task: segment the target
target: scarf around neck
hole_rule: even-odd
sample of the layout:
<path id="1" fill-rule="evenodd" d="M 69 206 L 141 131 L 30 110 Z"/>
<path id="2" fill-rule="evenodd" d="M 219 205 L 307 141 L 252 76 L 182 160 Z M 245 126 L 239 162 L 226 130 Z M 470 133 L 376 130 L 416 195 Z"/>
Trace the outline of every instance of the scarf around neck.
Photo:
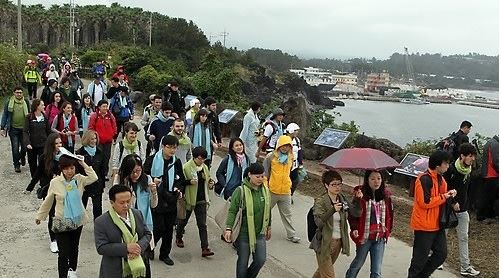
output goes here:
<path id="1" fill-rule="evenodd" d="M 247 220 L 248 233 L 249 239 L 249 245 L 251 253 L 255 254 L 256 238 L 256 233 L 254 223 L 254 218 L 253 199 L 250 182 L 247 178 L 243 180 L 241 190 L 242 188 L 241 194 L 244 194 L 245 208 Z M 270 205 L 270 194 L 266 186 L 263 184 L 260 189 L 265 202 L 264 207 L 264 211 L 262 227 L 260 234 L 264 234 L 269 225 L 270 217 L 270 212 L 271 208 Z"/>
<path id="2" fill-rule="evenodd" d="M 163 176 L 164 176 L 164 164 L 165 160 L 163 156 L 163 151 L 161 148 L 155 155 L 153 160 L 151 172 L 151 176 L 154 178 L 159 178 Z M 173 187 L 175 178 L 175 169 L 174 165 L 177 159 L 174 155 L 171 159 L 172 159 L 172 164 L 171 162 L 168 166 L 168 191 L 173 191 Z M 163 184 L 165 180 L 165 176 L 164 179 L 160 185 L 159 184 L 159 189 Z"/>
<path id="3" fill-rule="evenodd" d="M 122 139 L 122 142 L 124 149 L 128 150 L 130 154 L 135 153 L 135 151 L 138 146 L 138 141 L 137 139 L 132 142 L 132 143 L 126 138 L 125 137 L 123 141 Z"/>
<path id="4" fill-rule="evenodd" d="M 191 141 L 190 139 L 184 131 L 181 135 L 176 134 L 174 131 L 172 131 L 168 134 L 175 136 L 177 139 L 178 137 L 179 145 L 180 146 L 191 146 Z"/>
<path id="5" fill-rule="evenodd" d="M 114 224 L 120 229 L 122 236 L 122 241 L 127 244 L 132 243 L 138 243 L 138 235 L 136 229 L 136 222 L 135 217 L 131 209 L 129 209 L 128 214 L 130 222 L 130 226 L 131 230 L 127 228 L 125 223 L 119 216 L 113 208 L 109 210 L 110 216 Z M 146 276 L 146 269 L 145 265 L 141 256 L 137 256 L 135 259 L 122 258 L 122 269 L 123 277 L 127 277 L 138 278 Z"/>
<path id="6" fill-rule="evenodd" d="M 195 185 L 190 184 L 185 186 L 185 190 L 186 210 L 193 210 L 197 201 L 197 197 L 198 185 L 199 184 Z M 191 160 L 183 165 L 183 171 L 185 176 L 187 180 L 191 180 L 198 176 L 198 167 L 192 158 Z M 210 173 L 207 166 L 204 164 L 202 164 L 203 177 L 205 182 L 204 187 L 205 185 L 205 198 L 206 202 L 209 202 L 208 192 L 209 192 L 208 188 L 208 184 L 210 177 Z"/>
<path id="7" fill-rule="evenodd" d="M 28 107 L 25 101 L 24 102 L 24 98 L 20 100 L 18 100 L 14 97 L 16 96 L 11 96 L 8 103 L 8 110 L 9 112 L 13 112 L 15 103 L 16 104 L 22 104 L 23 106 L 23 114 L 24 116 L 28 115 Z"/>
<path id="8" fill-rule="evenodd" d="M 281 152 L 279 152 L 278 157 L 279 162 L 282 164 L 286 164 L 288 160 L 288 155 L 286 152 L 285 154 Z"/>
<path id="9" fill-rule="evenodd" d="M 81 195 L 77 187 L 76 179 L 74 178 L 68 182 L 62 174 L 61 175 L 63 178 L 63 184 L 65 188 L 64 205 L 64 212 L 63 217 L 70 220 L 74 223 L 72 224 L 81 225 L 84 213 L 82 206 L 82 202 Z"/>
<path id="10" fill-rule="evenodd" d="M 455 162 L 455 167 L 460 174 L 464 175 L 463 181 L 465 181 L 469 176 L 472 170 L 471 164 L 470 166 L 464 166 L 461 162 L 460 158 L 458 158 Z"/>
<path id="11" fill-rule="evenodd" d="M 224 193 L 225 189 L 233 174 L 235 166 L 240 167 L 241 167 L 242 171 L 241 170 L 242 176 L 240 177 L 240 181 L 244 180 L 243 173 L 244 175 L 244 170 L 249 166 L 245 154 L 244 154 L 242 159 L 240 160 L 237 154 L 237 160 L 240 162 L 236 162 L 240 165 L 235 165 L 235 163 L 229 154 L 228 155 L 228 161 L 226 171 L 225 181 L 226 181 L 224 188 L 221 191 L 221 196 L 224 196 Z"/>
<path id="12" fill-rule="evenodd" d="M 140 210 L 143 217 L 146 225 L 150 231 L 153 231 L 153 225 L 152 214 L 150 204 L 150 191 L 148 190 L 144 190 L 138 181 L 138 183 L 136 183 L 136 188 L 135 192 L 136 198 L 136 206 L 138 210 Z M 151 178 L 149 176 L 148 178 L 148 182 L 150 182 Z"/>
<path id="13" fill-rule="evenodd" d="M 168 121 L 169 118 L 170 120 L 170 117 L 168 118 L 165 117 L 161 111 L 159 112 L 158 112 L 156 116 L 160 121 L 164 122 L 164 123 Z"/>
<path id="14" fill-rule="evenodd" d="M 97 149 L 95 145 L 94 147 L 88 146 L 84 146 L 85 151 L 91 156 L 93 156 L 91 157 L 95 156 L 96 152 L 96 148 Z"/>
<path id="15" fill-rule="evenodd" d="M 207 152 L 207 159 L 211 159 L 212 155 L 211 146 L 211 137 L 210 130 L 207 126 L 207 128 L 203 128 L 201 123 L 197 123 L 195 126 L 193 133 L 193 147 L 201 146 L 205 148 Z"/>

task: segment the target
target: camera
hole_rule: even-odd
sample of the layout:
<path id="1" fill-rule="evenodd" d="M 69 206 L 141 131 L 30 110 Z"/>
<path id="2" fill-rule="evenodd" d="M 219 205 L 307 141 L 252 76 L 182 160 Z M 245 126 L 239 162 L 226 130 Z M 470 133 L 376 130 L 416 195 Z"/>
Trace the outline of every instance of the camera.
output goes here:
<path id="1" fill-rule="evenodd" d="M 341 203 L 342 205 L 342 211 L 347 212 L 349 210 L 349 206 L 347 202 L 342 201 Z"/>

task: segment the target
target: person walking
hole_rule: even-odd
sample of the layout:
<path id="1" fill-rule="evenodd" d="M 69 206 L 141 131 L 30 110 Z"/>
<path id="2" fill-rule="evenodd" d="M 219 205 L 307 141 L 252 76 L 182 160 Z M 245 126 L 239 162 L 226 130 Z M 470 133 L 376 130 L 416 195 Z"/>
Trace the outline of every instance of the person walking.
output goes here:
<path id="1" fill-rule="evenodd" d="M 485 221 L 487 223 L 497 222 L 498 215 L 499 191 L 499 137 L 495 135 L 485 143 L 482 153 L 482 165 L 481 172 L 482 182 L 479 194 L 480 200 L 478 203 L 479 206 L 477 210 L 477 220 L 481 222 Z"/>
<path id="2" fill-rule="evenodd" d="M 117 144 L 115 145 L 115 149 L 113 153 L 112 164 L 112 178 L 118 173 L 118 170 L 124 158 L 125 157 L 130 154 L 135 154 L 139 156 L 143 160 L 144 156 L 143 150 L 140 142 L 137 137 L 137 133 L 139 132 L 139 128 L 135 123 L 131 122 L 126 122 L 123 129 L 125 134 L 125 138 Z"/>
<path id="3" fill-rule="evenodd" d="M 193 147 L 201 146 L 207 151 L 208 155 L 207 159 L 205 160 L 205 164 L 210 168 L 212 160 L 213 151 L 219 147 L 215 139 L 210 122 L 208 120 L 208 116 L 209 112 L 205 109 L 201 109 L 196 115 L 194 119 L 193 124 L 189 133 L 190 137 Z"/>
<path id="4" fill-rule="evenodd" d="M 161 111 L 162 103 L 162 97 L 158 95 L 154 94 L 149 96 L 150 102 L 144 109 L 143 112 L 143 116 L 141 120 L 141 125 L 143 126 L 145 138 L 147 142 L 146 151 L 146 156 L 147 156 L 151 155 L 152 145 L 151 141 L 148 138 L 148 134 L 147 134 L 149 127 L 150 123 L 156 118 L 157 114 Z"/>
<path id="5" fill-rule="evenodd" d="M 70 84 L 69 78 L 67 77 L 63 77 L 61 81 L 61 85 L 58 90 L 62 94 L 64 99 L 72 104 L 73 108 L 74 112 L 75 111 L 79 108 L 81 103 L 81 99 L 76 90 L 73 90 Z"/>
<path id="6" fill-rule="evenodd" d="M 51 98 L 52 95 L 57 91 L 58 91 L 58 83 L 56 80 L 52 79 L 53 80 L 48 81 L 47 86 L 45 86 L 43 90 L 40 99 L 45 102 L 44 103 L 48 104 L 52 103 Z"/>
<path id="7" fill-rule="evenodd" d="M 378 278 L 382 277 L 382 263 L 386 244 L 392 231 L 393 223 L 393 208 L 391 194 L 385 185 L 381 172 L 374 170 L 367 170 L 364 176 L 363 185 L 354 188 L 354 192 L 360 192 L 362 196 L 354 197 L 354 201 L 361 210 L 360 216 L 356 217 L 349 213 L 348 218 L 351 232 L 350 235 L 356 246 L 356 255 L 346 273 L 346 278 L 354 278 L 358 276 L 360 270 L 364 264 L 369 252 L 371 261 L 370 274 L 370 278 Z"/>
<path id="8" fill-rule="evenodd" d="M 265 170 L 265 176 L 268 182 L 268 186 L 271 193 L 271 208 L 278 204 L 278 209 L 280 213 L 282 221 L 286 230 L 287 241 L 288 240 L 294 243 L 299 243 L 301 239 L 296 236 L 296 231 L 292 224 L 291 195 L 291 190 L 292 182 L 290 178 L 290 174 L 294 159 L 292 151 L 292 139 L 288 136 L 284 135 L 279 137 L 276 144 L 276 150 L 268 154 L 263 162 L 263 166 Z"/>
<path id="9" fill-rule="evenodd" d="M 149 245 L 152 238 L 152 233 L 148 228 L 140 211 L 130 207 L 132 195 L 132 191 L 130 187 L 123 185 L 115 185 L 109 189 L 109 196 L 111 207 L 109 211 L 96 219 L 94 226 L 94 236 L 97 253 L 102 256 L 99 272 L 99 278 L 132 277 L 142 277 L 151 278 L 151 271 L 148 259 L 145 253 Z"/>
<path id="10" fill-rule="evenodd" d="M 245 177 L 241 186 L 237 187 L 231 196 L 231 200 L 237 200 L 232 202 L 228 212 L 228 216 L 226 222 L 226 228 L 224 232 L 224 237 L 227 242 L 231 242 L 233 237 L 232 232 L 240 206 L 243 208 L 239 234 L 235 241 L 235 245 L 238 257 L 236 265 L 236 278 L 253 278 L 258 276 L 259 272 L 265 263 L 267 254 L 266 249 L 266 241 L 271 239 L 271 200 L 270 193 L 266 185 L 266 181 L 263 166 L 258 163 L 252 163 L 245 171 Z M 249 259 L 252 254 L 253 259 L 249 266 Z"/>
<path id="11" fill-rule="evenodd" d="M 45 114 L 48 119 L 48 122 L 51 127 L 55 117 L 60 113 L 62 109 L 62 105 L 64 101 L 62 94 L 58 91 L 56 91 L 50 96 L 48 104 L 45 108 Z M 44 101 L 44 105 L 46 103 L 43 99 L 41 100 Z"/>
<path id="12" fill-rule="evenodd" d="M 122 132 L 122 139 L 125 134 L 123 128 L 125 123 L 133 120 L 134 114 L 134 107 L 132 102 L 128 94 L 128 88 L 124 86 L 120 86 L 119 91 L 115 95 L 110 101 L 110 109 L 115 117 L 116 121 L 117 128 L 117 132 L 115 135 L 114 140 L 118 139 L 118 133 Z"/>
<path id="13" fill-rule="evenodd" d="M 456 196 L 456 190 L 451 190 L 447 191 L 447 183 L 442 175 L 448 170 L 451 155 L 445 151 L 437 150 L 429 156 L 428 170 L 417 177 L 414 187 L 414 202 L 411 217 L 410 225 L 414 232 L 414 237 L 412 258 L 408 272 L 408 278 L 421 277 L 429 277 L 445 260 L 447 256 L 447 246 L 445 229 L 441 228 L 439 224 L 440 211 L 448 199 Z M 429 256 L 431 250 L 433 255 Z"/>
<path id="14" fill-rule="evenodd" d="M 477 276 L 481 273 L 471 265 L 469 256 L 468 235 L 470 218 L 468 211 L 468 206 L 469 198 L 468 194 L 471 183 L 471 179 L 472 165 L 475 160 L 477 152 L 474 146 L 469 143 L 464 143 L 460 145 L 458 150 L 459 156 L 454 163 L 451 163 L 450 170 L 443 176 L 446 179 L 449 190 L 456 190 L 457 194 L 452 200 L 453 208 L 456 212 L 458 221 L 458 225 L 456 228 L 459 252 L 460 274 L 464 276 Z"/>
<path id="15" fill-rule="evenodd" d="M 260 111 L 262 105 L 258 102 L 253 102 L 250 109 L 249 109 L 244 117 L 243 122 L 243 127 L 239 137 L 244 143 L 246 154 L 250 161 L 248 162 L 253 163 L 257 161 L 256 153 L 258 152 L 260 122 L 258 114 Z"/>
<path id="16" fill-rule="evenodd" d="M 172 127 L 172 131 L 168 134 L 174 136 L 178 139 L 179 143 L 175 156 L 180 159 L 183 165 L 192 158 L 192 144 L 190 139 L 186 133 L 184 122 L 180 117 L 174 121 L 174 123 Z"/>
<path id="17" fill-rule="evenodd" d="M 356 216 L 360 216 L 360 210 L 357 206 L 356 202 L 348 202 L 347 197 L 342 193 L 342 176 L 336 171 L 330 170 L 322 173 L 322 183 L 325 189 L 325 193 L 321 196 L 315 199 L 312 210 L 314 221 L 317 227 L 315 234 L 310 244 L 309 248 L 315 251 L 318 267 L 312 278 L 331 278 L 335 277 L 334 264 L 340 253 L 350 256 L 350 246 L 348 232 L 348 214 L 352 214 Z"/>
<path id="18" fill-rule="evenodd" d="M 96 173 L 98 177 L 97 181 L 85 187 L 82 197 L 82 203 L 86 209 L 90 197 L 92 201 L 93 218 L 94 220 L 102 214 L 102 196 L 105 186 L 105 178 L 104 180 L 105 173 L 103 172 L 104 166 L 104 155 L 102 151 L 98 146 L 99 142 L 98 136 L 96 132 L 92 130 L 88 130 L 83 134 L 81 142 L 82 146 L 76 151 L 76 155 L 82 155 L 86 164 L 92 167 Z"/>
<path id="19" fill-rule="evenodd" d="M 80 237 L 83 225 L 87 222 L 87 216 L 81 200 L 83 191 L 86 186 L 95 182 L 98 178 L 94 170 L 82 160 L 77 161 L 84 169 L 86 175 L 76 174 L 75 167 L 77 160 L 63 155 L 59 161 L 59 166 L 61 170 L 61 175 L 56 177 L 51 180 L 47 195 L 39 209 L 35 221 L 38 226 L 42 220 L 46 219 L 53 204 L 55 204 L 55 214 L 53 218 L 53 222 L 52 229 L 55 234 L 59 250 L 58 257 L 58 268 L 59 278 L 64 278 L 68 277 L 75 278 L 77 277 L 76 273 L 78 260 L 78 252 Z"/>
<path id="20" fill-rule="evenodd" d="M 95 76 L 94 81 L 89 84 L 87 89 L 87 93 L 91 96 L 93 103 L 98 104 L 101 100 L 105 100 L 106 98 L 106 89 L 107 91 L 106 85 L 102 80 L 102 76 L 96 75 Z"/>
<path id="21" fill-rule="evenodd" d="M 25 122 L 23 130 L 23 143 L 27 151 L 28 161 L 31 176 L 33 177 L 35 173 L 38 166 L 38 161 L 43 152 L 46 140 L 51 131 L 49 126 L 48 121 L 44 113 L 45 107 L 44 103 L 39 99 L 34 99 L 32 102 L 30 112 L 27 116 Z"/>
<path id="22" fill-rule="evenodd" d="M 172 114 L 174 118 L 183 118 L 184 120 L 185 110 L 185 105 L 184 96 L 180 93 L 178 82 L 174 81 L 169 84 L 166 87 L 163 92 L 164 100 L 164 102 L 168 102 L 172 104 L 173 105 Z"/>
<path id="23" fill-rule="evenodd" d="M 234 190 L 241 184 L 244 178 L 244 172 L 250 164 L 250 160 L 245 151 L 244 142 L 239 137 L 231 139 L 228 147 L 229 151 L 228 155 L 225 156 L 219 165 L 216 174 L 217 182 L 215 186 L 215 193 L 221 196 L 226 200 L 232 195 Z"/>
<path id="24" fill-rule="evenodd" d="M 15 87 L 12 96 L 8 98 L 4 105 L 0 128 L 2 137 L 9 136 L 11 144 L 11 150 L 14 169 L 17 174 L 21 172 L 20 166 L 24 166 L 26 162 L 26 149 L 23 143 L 23 129 L 25 124 L 25 120 L 29 112 L 29 105 L 28 100 L 25 99 L 23 95 L 23 91 L 22 87 Z"/>
<path id="25" fill-rule="evenodd" d="M 76 117 L 73 113 L 73 107 L 71 103 L 67 101 L 64 101 L 61 107 L 61 111 L 53 120 L 51 128 L 52 132 L 59 133 L 63 142 L 63 146 L 69 151 L 73 153 L 75 149 L 76 139 L 76 135 L 78 132 L 78 125 Z"/>
<path id="26" fill-rule="evenodd" d="M 197 114 L 200 109 L 201 104 L 199 99 L 197 98 L 193 98 L 195 99 L 190 100 L 190 109 L 187 111 L 186 116 L 186 129 L 189 130 L 190 130 L 191 127 L 196 114 Z"/>
<path id="27" fill-rule="evenodd" d="M 259 146 L 255 155 L 256 157 L 260 156 L 262 149 L 269 153 L 274 151 L 279 137 L 285 134 L 286 125 L 282 122 L 285 115 L 284 111 L 280 108 L 276 108 L 273 112 L 270 120 L 265 122 L 264 127 L 263 136 L 260 142 L 259 141 Z"/>
<path id="28" fill-rule="evenodd" d="M 90 119 L 90 115 L 94 112 L 95 112 L 95 107 L 89 94 L 88 95 L 87 93 L 83 95 L 82 100 L 82 106 L 77 110 L 76 114 L 78 122 L 79 131 L 79 135 L 82 136 L 88 129 Z"/>
<path id="29" fill-rule="evenodd" d="M 34 60 L 28 60 L 27 63 L 27 67 L 25 68 L 24 75 L 24 79 L 27 85 L 28 95 L 30 100 L 36 99 L 37 97 L 37 91 L 38 85 L 42 83 L 40 72 L 36 69 Z"/>
<path id="30" fill-rule="evenodd" d="M 175 265 L 170 257 L 170 253 L 172 245 L 174 227 L 177 217 L 177 200 L 182 198 L 185 186 L 190 182 L 185 179 L 181 162 L 175 155 L 179 143 L 175 136 L 165 135 L 161 142 L 161 149 L 154 155 L 147 158 L 144 165 L 144 171 L 153 178 L 158 187 L 158 203 L 157 207 L 153 209 L 153 232 L 155 236 L 155 246 L 161 238 L 162 242 L 160 249 L 159 260 L 170 266 Z"/>
<path id="31" fill-rule="evenodd" d="M 292 182 L 291 191 L 291 199 L 301 180 L 300 171 L 303 171 L 303 152 L 301 144 L 301 141 L 298 136 L 300 128 L 296 123 L 290 123 L 286 129 L 286 134 L 291 137 L 292 143 L 292 149 L 294 157 L 294 160 L 290 176 Z"/>
<path id="32" fill-rule="evenodd" d="M 214 256 L 214 252 L 209 248 L 207 230 L 207 210 L 210 203 L 209 194 L 209 190 L 213 188 L 215 182 L 211 179 L 208 167 L 204 163 L 204 161 L 207 157 L 207 152 L 204 148 L 199 146 L 194 148 L 192 152 L 193 158 L 183 165 L 183 170 L 186 181 L 190 181 L 190 184 L 185 185 L 185 199 L 186 215 L 185 219 L 179 219 L 176 229 L 176 245 L 180 248 L 184 248 L 184 243 L 183 238 L 184 230 L 193 212 L 194 212 L 198 228 L 202 251 L 201 253 L 202 257 Z"/>
<path id="33" fill-rule="evenodd" d="M 214 136 L 214 150 L 216 150 L 222 146 L 222 136 L 220 124 L 219 119 L 217 113 L 217 103 L 214 97 L 208 96 L 204 101 L 204 105 L 206 110 L 208 111 L 207 120 L 208 121 Z"/>
<path id="34" fill-rule="evenodd" d="M 109 172 L 109 162 L 111 155 L 111 149 L 113 141 L 114 136 L 117 131 L 116 122 L 114 117 L 108 108 L 108 102 L 105 100 L 101 100 L 97 105 L 97 110 L 91 114 L 89 122 L 89 130 L 93 130 L 97 132 L 99 139 L 99 146 L 103 152 L 104 156 L 104 168 L 105 180 L 108 180 L 107 176 Z"/>
<path id="35" fill-rule="evenodd" d="M 160 149 L 161 141 L 163 137 L 169 133 L 174 122 L 174 117 L 171 116 L 173 107 L 169 102 L 163 102 L 161 109 L 161 113 L 157 113 L 155 120 L 153 120 L 149 126 L 147 133 L 148 139 L 151 143 L 156 154 Z"/>

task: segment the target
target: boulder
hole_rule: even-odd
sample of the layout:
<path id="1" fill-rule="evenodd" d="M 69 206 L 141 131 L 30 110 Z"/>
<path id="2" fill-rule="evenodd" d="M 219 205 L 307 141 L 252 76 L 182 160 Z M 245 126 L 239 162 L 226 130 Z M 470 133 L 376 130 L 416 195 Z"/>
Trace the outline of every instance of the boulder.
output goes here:
<path id="1" fill-rule="evenodd" d="M 372 148 L 380 150 L 384 152 L 399 162 L 405 154 L 403 149 L 401 147 L 387 139 L 383 138 L 377 138 L 371 137 L 361 134 L 359 134 L 356 138 L 354 146 L 360 148 Z"/>

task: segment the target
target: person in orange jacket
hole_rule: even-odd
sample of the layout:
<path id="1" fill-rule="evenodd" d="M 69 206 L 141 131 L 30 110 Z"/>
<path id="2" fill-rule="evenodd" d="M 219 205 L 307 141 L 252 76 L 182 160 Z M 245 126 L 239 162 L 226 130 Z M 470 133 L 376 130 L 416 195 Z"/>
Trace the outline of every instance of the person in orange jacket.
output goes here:
<path id="1" fill-rule="evenodd" d="M 440 210 L 446 202 L 446 200 L 455 196 L 457 191 L 453 190 L 447 191 L 447 184 L 442 175 L 448 170 L 451 157 L 449 153 L 437 149 L 430 157 L 428 165 L 429 169 L 418 176 L 415 182 L 414 201 L 410 224 L 411 227 L 414 231 L 414 237 L 413 252 L 410 266 L 408 270 L 408 278 L 421 277 L 429 277 L 445 260 L 447 256 L 447 246 L 445 229 L 442 229 L 439 224 L 440 214 Z M 434 251 L 430 257 L 429 254 L 432 249 Z"/>

